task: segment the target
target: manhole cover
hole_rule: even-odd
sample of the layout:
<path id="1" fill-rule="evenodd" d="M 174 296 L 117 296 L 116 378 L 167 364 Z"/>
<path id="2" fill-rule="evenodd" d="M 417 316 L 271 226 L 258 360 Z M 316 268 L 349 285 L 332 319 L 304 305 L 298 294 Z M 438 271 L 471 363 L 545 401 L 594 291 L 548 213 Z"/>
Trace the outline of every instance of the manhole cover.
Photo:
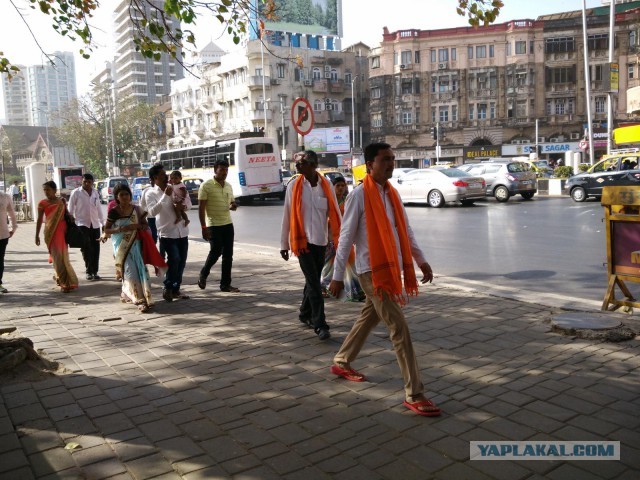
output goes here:
<path id="1" fill-rule="evenodd" d="M 598 330 L 609 329 L 619 327 L 622 323 L 619 317 L 611 314 L 603 313 L 575 312 L 571 313 L 564 313 L 553 317 L 551 323 L 557 327 L 563 329 L 583 329 Z"/>

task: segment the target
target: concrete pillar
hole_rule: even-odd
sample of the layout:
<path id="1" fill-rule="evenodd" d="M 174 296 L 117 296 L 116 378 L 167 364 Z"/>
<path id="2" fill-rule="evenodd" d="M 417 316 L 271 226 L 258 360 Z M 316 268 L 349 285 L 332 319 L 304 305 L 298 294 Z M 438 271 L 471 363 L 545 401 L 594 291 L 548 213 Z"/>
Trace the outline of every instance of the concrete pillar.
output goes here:
<path id="1" fill-rule="evenodd" d="M 25 169 L 25 181 L 27 188 L 27 200 L 29 203 L 31 210 L 33 220 L 37 219 L 39 202 L 45 198 L 45 197 L 42 185 L 46 180 L 46 166 L 42 163 L 37 162 L 29 164 Z"/>

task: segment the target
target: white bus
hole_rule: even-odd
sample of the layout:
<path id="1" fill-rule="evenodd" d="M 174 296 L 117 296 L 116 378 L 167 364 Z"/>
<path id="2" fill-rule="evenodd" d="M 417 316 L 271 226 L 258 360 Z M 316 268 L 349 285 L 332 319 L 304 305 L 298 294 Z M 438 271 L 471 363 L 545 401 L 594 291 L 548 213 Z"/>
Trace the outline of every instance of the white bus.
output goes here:
<path id="1" fill-rule="evenodd" d="M 249 202 L 256 198 L 277 197 L 284 198 L 284 189 L 282 181 L 281 161 L 276 139 L 265 138 L 261 132 L 243 132 L 238 134 L 204 142 L 204 144 L 158 152 L 156 161 L 161 164 L 168 173 L 174 170 L 180 170 L 184 178 L 199 178 L 206 180 L 213 178 L 215 162 L 220 159 L 226 160 L 229 164 L 229 172 L 227 180 L 232 186 L 235 198 Z"/>

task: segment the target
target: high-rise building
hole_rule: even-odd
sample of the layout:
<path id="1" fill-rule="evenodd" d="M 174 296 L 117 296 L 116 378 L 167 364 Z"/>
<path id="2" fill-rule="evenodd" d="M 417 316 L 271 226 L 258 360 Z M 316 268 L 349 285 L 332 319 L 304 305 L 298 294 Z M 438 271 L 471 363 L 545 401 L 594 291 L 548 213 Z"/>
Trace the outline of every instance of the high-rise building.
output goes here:
<path id="1" fill-rule="evenodd" d="M 3 75 L 2 86 L 3 90 L 5 114 L 5 125 L 30 125 L 30 113 L 28 87 L 26 71 L 26 67 L 22 65 L 18 65 L 21 71 L 14 75 L 11 80 L 5 75 Z"/>
<path id="2" fill-rule="evenodd" d="M 73 99 L 77 97 L 74 56 L 72 52 L 55 52 L 51 57 L 51 62 L 40 65 L 28 66 L 28 78 L 30 102 L 31 120 L 30 124 L 34 126 L 60 126 L 62 122 L 60 112 Z"/>
<path id="3" fill-rule="evenodd" d="M 155 13 L 155 9 L 162 9 L 164 1 L 160 0 L 150 0 L 133 6 L 131 0 L 120 0 L 115 10 L 115 70 L 115 95 L 118 99 L 127 98 L 133 98 L 151 104 L 155 104 L 162 100 L 163 95 L 169 95 L 171 88 L 171 81 L 183 78 L 183 66 L 169 55 L 164 53 L 160 56 L 159 60 L 145 57 L 135 49 L 134 36 L 137 28 L 141 28 L 134 23 L 144 18 L 152 18 Z M 167 18 L 168 28 L 173 29 L 178 28 L 178 21 Z M 177 51 L 177 58 L 181 58 L 181 52 Z"/>

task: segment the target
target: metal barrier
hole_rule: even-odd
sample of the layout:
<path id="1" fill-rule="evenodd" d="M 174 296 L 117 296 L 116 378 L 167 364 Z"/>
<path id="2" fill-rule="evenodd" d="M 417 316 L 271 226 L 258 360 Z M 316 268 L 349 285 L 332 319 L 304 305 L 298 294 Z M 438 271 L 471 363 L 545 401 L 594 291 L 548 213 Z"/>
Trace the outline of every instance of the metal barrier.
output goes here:
<path id="1" fill-rule="evenodd" d="M 16 215 L 16 220 L 19 222 L 27 222 L 33 220 L 31 212 L 31 207 L 29 202 L 24 201 L 14 202 L 14 208 Z"/>

